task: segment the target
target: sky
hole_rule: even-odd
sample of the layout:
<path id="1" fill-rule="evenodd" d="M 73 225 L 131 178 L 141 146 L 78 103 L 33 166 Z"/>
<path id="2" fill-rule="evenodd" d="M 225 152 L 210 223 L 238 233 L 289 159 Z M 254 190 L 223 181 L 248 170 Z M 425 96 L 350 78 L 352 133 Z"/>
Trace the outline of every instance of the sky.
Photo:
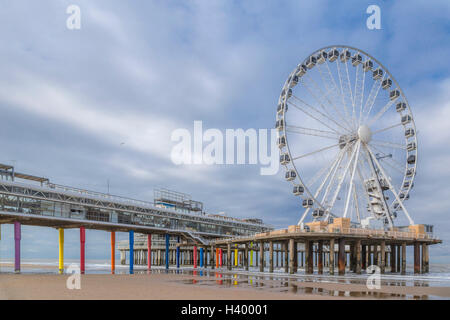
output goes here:
<path id="1" fill-rule="evenodd" d="M 284 82 L 294 67 L 316 49 L 333 44 L 341 44 L 360 48 L 380 60 L 396 78 L 410 103 L 418 131 L 419 149 L 418 171 L 408 208 L 416 223 L 435 224 L 435 233 L 445 242 L 430 249 L 431 262 L 450 263 L 450 222 L 447 216 L 450 205 L 450 147 L 450 96 L 450 3 L 446 0 L 420 1 L 260 1 L 166 1 L 72 0 L 10 1 L 0 0 L 0 150 L 0 163 L 14 164 L 18 171 L 46 177 L 55 183 L 105 192 L 109 181 L 110 193 L 139 199 L 152 201 L 154 188 L 163 187 L 191 194 L 194 199 L 203 201 L 208 212 L 221 212 L 238 217 L 257 217 L 279 229 L 298 222 L 302 209 L 283 178 L 282 170 L 275 176 L 260 176 L 258 165 L 176 165 L 171 162 L 171 132 L 178 128 L 192 129 L 195 120 L 202 120 L 204 128 L 273 128 L 277 101 Z M 55 229 L 23 226 L 22 258 L 57 258 L 57 233 Z M 109 257 L 109 233 L 98 231 L 87 231 L 87 259 L 105 259 Z M 0 242 L 0 258 L 11 258 L 13 254 L 12 225 L 2 225 L 2 238 Z M 366 27 L 367 7 L 373 3 L 381 7 L 381 30 L 370 30 Z M 81 8 L 81 30 L 68 30 L 66 8 L 73 3 Z M 67 230 L 65 248 L 68 259 L 79 256 L 78 230 Z"/>

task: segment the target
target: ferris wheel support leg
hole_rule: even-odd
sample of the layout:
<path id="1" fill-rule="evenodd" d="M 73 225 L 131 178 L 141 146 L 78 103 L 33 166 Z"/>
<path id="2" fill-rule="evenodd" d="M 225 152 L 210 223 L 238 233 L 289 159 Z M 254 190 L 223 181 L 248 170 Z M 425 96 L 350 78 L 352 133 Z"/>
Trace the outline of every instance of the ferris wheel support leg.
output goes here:
<path id="1" fill-rule="evenodd" d="M 367 155 L 368 159 L 368 162 L 374 176 L 377 186 L 378 190 L 382 190 L 381 185 L 378 179 L 378 175 L 375 168 L 374 163 L 374 161 L 372 157 L 369 149 L 367 145 L 365 145 Z M 392 219 L 390 215 L 389 208 L 386 201 L 385 197 L 383 195 L 383 203 L 385 207 L 386 211 L 386 216 L 388 220 L 389 224 L 389 226 L 392 230 L 393 224 Z M 389 181 L 387 178 L 386 179 Z"/>
<path id="2" fill-rule="evenodd" d="M 366 144 L 366 150 L 370 153 L 371 157 L 374 161 L 379 169 L 381 173 L 384 177 L 396 199 L 403 211 L 407 217 L 410 223 L 410 225 L 414 225 L 414 222 L 410 216 L 408 212 L 404 206 L 402 201 L 400 201 L 398 194 L 395 189 L 392 185 L 388 177 L 385 173 L 379 162 L 373 154 L 370 148 Z"/>
<path id="3" fill-rule="evenodd" d="M 350 182 L 349 191 L 347 195 L 347 198 L 344 213 L 344 218 L 348 217 L 347 216 L 350 199 L 352 193 L 354 177 L 357 166 L 358 160 L 359 155 L 360 151 L 361 142 L 359 140 L 357 147 L 356 146 L 357 149 L 354 161 L 354 165 L 353 168 Z"/>

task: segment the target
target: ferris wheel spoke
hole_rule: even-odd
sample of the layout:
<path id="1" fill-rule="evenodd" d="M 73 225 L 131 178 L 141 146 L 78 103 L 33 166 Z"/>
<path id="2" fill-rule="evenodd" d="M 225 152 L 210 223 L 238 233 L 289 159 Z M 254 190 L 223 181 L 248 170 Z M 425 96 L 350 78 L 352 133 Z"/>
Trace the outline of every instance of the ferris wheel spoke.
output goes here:
<path id="1" fill-rule="evenodd" d="M 352 120 L 353 126 L 354 128 L 356 127 L 355 112 L 356 114 L 354 101 L 353 94 L 351 84 L 348 67 L 348 62 L 346 59 L 345 63 L 346 75 L 346 82 L 347 90 L 349 91 L 350 95 L 350 101 L 352 105 Z"/>
<path id="2" fill-rule="evenodd" d="M 375 140 L 372 139 L 369 144 L 369 145 L 373 145 L 372 144 L 380 146 L 389 147 L 406 150 L 406 146 L 399 144 L 390 142 Z"/>
<path id="3" fill-rule="evenodd" d="M 330 205 L 328 206 L 331 208 L 333 207 L 340 191 L 348 171 L 352 163 L 356 153 L 357 149 L 359 149 L 356 145 L 353 149 L 351 156 L 350 155 L 349 160 L 342 175 L 339 180 L 339 182 L 333 197 Z"/>
<path id="4" fill-rule="evenodd" d="M 322 103 L 303 80 L 302 78 L 301 81 L 304 86 L 319 104 L 324 112 L 326 113 L 326 117 L 332 122 L 342 129 L 348 132 L 350 132 L 350 129 L 343 126 L 333 119 L 333 118 L 326 109 Z M 304 103 L 304 104 L 308 104 L 294 95 L 294 98 Z M 324 95 L 323 93 L 322 96 Z"/>
<path id="5" fill-rule="evenodd" d="M 292 125 L 286 125 L 286 131 L 299 134 L 315 136 L 331 139 L 336 140 L 338 140 L 339 136 L 335 133 L 334 132 L 316 129 Z"/>
<path id="6" fill-rule="evenodd" d="M 404 167 L 402 167 L 402 164 L 401 164 L 390 156 L 391 157 L 384 157 L 383 160 L 385 160 L 385 163 L 392 168 L 402 174 L 404 173 Z M 384 152 L 375 146 L 373 145 L 371 145 L 372 148 L 381 154 L 385 154 Z M 390 162 L 392 163 L 389 163 Z"/>
<path id="7" fill-rule="evenodd" d="M 351 126 L 344 117 L 341 116 L 334 102 L 329 99 L 328 95 L 334 91 L 330 88 L 329 90 L 327 87 L 327 93 L 324 93 L 317 84 L 312 77 L 310 77 L 308 73 L 306 76 L 311 82 L 314 86 L 319 92 L 321 96 L 325 98 L 328 102 L 329 105 L 333 107 L 334 111 L 340 116 L 344 123 L 348 126 L 347 131 L 352 128 L 351 127 Z M 332 117 L 328 112 L 323 104 L 319 100 L 316 95 L 314 95 L 303 80 L 301 80 L 305 87 L 306 88 L 310 91 L 310 93 L 319 103 L 327 114 L 332 118 Z M 323 77 L 321 72 L 322 80 L 323 84 L 324 82 Z M 320 73 L 320 67 L 318 64 L 319 71 Z"/>
<path id="8" fill-rule="evenodd" d="M 360 166 L 362 161 L 358 161 L 357 166 L 357 172 L 360 183 L 367 202 L 367 204 L 370 208 L 370 198 L 367 192 L 364 181 L 364 178 L 361 171 Z"/>
<path id="9" fill-rule="evenodd" d="M 349 145 L 346 145 L 342 150 L 341 154 L 337 163 L 334 169 L 331 177 L 325 190 L 325 192 L 322 198 L 322 202 L 321 200 L 322 205 L 326 205 L 327 204 L 326 200 L 334 184 L 335 179 L 338 171 L 339 171 L 340 166 L 344 158 L 345 154 L 349 147 Z"/>
<path id="10" fill-rule="evenodd" d="M 319 149 L 312 152 L 310 152 L 306 154 L 292 158 L 293 161 L 296 160 L 310 156 L 314 154 L 316 154 L 333 148 L 339 146 L 339 142 L 338 144 L 336 144 Z"/>
<path id="11" fill-rule="evenodd" d="M 296 131 L 295 129 L 289 129 L 287 125 L 286 133 L 287 132 L 295 134 L 304 135 L 314 136 L 318 137 L 332 140 L 336 140 L 336 138 L 335 137 L 331 137 L 319 134 L 309 133 L 304 132 L 300 131 Z"/>
<path id="12" fill-rule="evenodd" d="M 365 88 L 365 77 L 366 73 L 363 69 L 362 75 L 363 74 L 362 86 L 361 86 L 359 104 L 359 112 L 358 123 L 358 127 L 361 125 L 361 121 L 363 105 Z"/>
<path id="13" fill-rule="evenodd" d="M 392 125 L 382 129 L 372 132 L 372 135 L 386 131 L 396 127 L 402 126 L 402 123 L 398 123 L 393 125 Z"/>
<path id="14" fill-rule="evenodd" d="M 310 117 L 319 122 L 326 127 L 334 132 L 339 135 L 341 135 L 341 133 L 327 124 L 322 120 L 315 116 L 310 113 L 303 108 L 296 104 L 291 101 L 287 102 L 294 107 L 301 111 Z M 319 114 L 330 121 L 335 123 L 335 121 L 329 117 L 312 106 L 301 99 L 294 96 L 293 97 L 304 105 L 315 111 L 315 112 Z"/>
<path id="15" fill-rule="evenodd" d="M 385 179 L 389 186 L 390 190 L 394 195 L 397 201 L 401 207 L 403 211 L 407 217 L 411 225 L 415 224 L 414 223 L 407 210 L 404 206 L 395 188 L 392 184 L 389 178 L 386 174 L 383 168 L 378 161 L 371 150 L 369 146 L 366 146 L 366 149 L 370 156 L 377 166 L 382 175 Z"/>
<path id="16" fill-rule="evenodd" d="M 334 77 L 329 66 L 328 61 L 325 61 L 325 65 L 326 65 L 329 77 L 331 80 L 333 84 L 333 91 L 336 99 L 338 99 L 338 97 L 336 96 L 340 95 L 342 99 L 342 101 L 344 100 L 343 93 L 340 91 L 339 90 Z M 347 110 L 345 107 L 345 101 L 343 107 L 344 107 L 344 111 L 346 114 L 347 118 L 343 116 L 341 112 L 338 110 L 336 110 L 336 112 L 340 117 L 347 125 L 347 126 L 351 127 L 347 120 L 348 116 Z"/>
<path id="17" fill-rule="evenodd" d="M 368 126 L 370 126 L 380 119 L 382 115 L 394 104 L 395 100 L 390 100 L 373 118 L 368 122 Z"/>
<path id="18" fill-rule="evenodd" d="M 371 112 L 374 105 L 380 89 L 381 87 L 382 82 L 384 79 L 385 75 L 383 75 L 382 79 L 374 81 L 373 86 L 365 105 L 364 110 L 367 106 L 369 108 L 367 112 L 364 116 L 364 120 L 363 123 L 365 123 L 370 115 Z"/>
<path id="19" fill-rule="evenodd" d="M 360 213 L 359 208 L 360 210 L 359 203 L 359 202 L 356 190 L 356 182 L 353 186 L 353 199 L 356 212 L 356 217 L 358 222 L 360 223 L 361 221 Z"/>
<path id="20" fill-rule="evenodd" d="M 350 116 L 347 107 L 346 99 L 345 98 L 343 82 L 341 74 L 340 65 L 339 61 L 337 61 L 336 66 L 337 66 L 338 74 L 339 81 L 340 87 L 341 96 L 344 109 L 344 110 L 346 117 L 350 119 Z"/>
<path id="21" fill-rule="evenodd" d="M 344 217 L 347 217 L 348 209 L 350 201 L 350 198 L 353 186 L 354 181 L 354 177 L 357 165 L 357 161 L 358 161 L 361 143 L 360 141 L 359 141 L 356 147 L 356 153 L 354 162 L 351 176 L 349 186 L 347 198 L 344 211 Z"/>
<path id="22" fill-rule="evenodd" d="M 320 185 L 316 191 L 315 195 L 314 193 L 314 198 L 316 199 L 322 190 L 330 176 L 334 171 L 335 173 L 335 168 L 339 166 L 339 165 L 342 160 L 344 154 L 345 148 L 343 148 L 340 152 L 337 157 L 333 162 L 331 166 L 327 172 L 327 174 L 325 178 Z M 299 226 L 304 220 L 311 208 L 307 208 L 298 223 Z"/>

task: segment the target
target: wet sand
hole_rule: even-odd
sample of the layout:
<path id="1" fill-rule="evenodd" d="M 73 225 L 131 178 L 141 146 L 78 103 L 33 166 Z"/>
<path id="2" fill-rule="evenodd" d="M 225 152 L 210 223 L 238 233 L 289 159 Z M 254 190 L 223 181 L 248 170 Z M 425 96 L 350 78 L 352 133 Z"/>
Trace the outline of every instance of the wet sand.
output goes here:
<path id="1" fill-rule="evenodd" d="M 65 286 L 69 275 L 45 274 L 0 274 L 0 299 L 41 299 L 45 300 L 76 299 L 140 299 L 173 300 L 191 299 L 196 300 L 269 300 L 314 299 L 438 299 L 450 299 L 450 287 L 421 287 L 394 285 L 384 285 L 378 290 L 368 290 L 364 284 L 333 283 L 302 281 L 295 279 L 271 279 L 229 274 L 218 274 L 202 275 L 166 273 L 160 271 L 156 273 L 128 274 L 89 274 L 81 276 L 81 290 L 70 290 Z"/>

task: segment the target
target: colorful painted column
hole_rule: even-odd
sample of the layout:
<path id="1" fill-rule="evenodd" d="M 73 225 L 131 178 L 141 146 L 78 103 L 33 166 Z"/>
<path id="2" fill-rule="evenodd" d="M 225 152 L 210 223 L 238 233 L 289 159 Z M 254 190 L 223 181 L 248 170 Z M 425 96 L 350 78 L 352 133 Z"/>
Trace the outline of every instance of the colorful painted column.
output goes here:
<path id="1" fill-rule="evenodd" d="M 205 266 L 203 265 L 204 259 L 204 252 L 203 250 L 205 249 L 201 248 L 200 249 L 200 267 L 201 267 Z"/>
<path id="2" fill-rule="evenodd" d="M 58 229 L 59 233 L 59 273 L 62 274 L 64 273 L 64 229 L 60 228 Z"/>
<path id="3" fill-rule="evenodd" d="M 85 272 L 85 227 L 80 227 L 80 270 L 81 274 L 84 274 Z"/>
<path id="4" fill-rule="evenodd" d="M 169 268 L 169 250 L 170 240 L 170 236 L 171 235 L 167 234 L 165 236 L 165 267 L 167 271 Z"/>
<path id="5" fill-rule="evenodd" d="M 238 251 L 237 247 L 234 251 L 234 265 L 237 266 L 238 266 Z M 236 247 L 238 246 L 236 245 L 235 245 Z"/>
<path id="6" fill-rule="evenodd" d="M 130 274 L 133 274 L 134 272 L 134 236 L 134 232 L 135 231 L 131 230 L 129 232 L 129 257 L 130 255 L 129 270 Z"/>
<path id="7" fill-rule="evenodd" d="M 194 268 L 197 268 L 197 248 L 195 245 L 193 248 L 193 264 Z"/>
<path id="8" fill-rule="evenodd" d="M 147 237 L 147 264 L 148 270 L 151 270 L 151 266 L 152 262 L 151 263 L 152 252 L 151 248 L 152 244 L 151 234 L 148 234 Z"/>
<path id="9" fill-rule="evenodd" d="M 216 268 L 220 267 L 219 266 L 219 248 L 216 248 Z"/>
<path id="10" fill-rule="evenodd" d="M 111 273 L 114 274 L 115 272 L 115 232 L 111 232 Z"/>
<path id="11" fill-rule="evenodd" d="M 14 222 L 14 229 L 15 249 L 15 271 L 16 273 L 20 273 L 20 251 L 21 231 L 21 226 L 20 222 Z"/>

